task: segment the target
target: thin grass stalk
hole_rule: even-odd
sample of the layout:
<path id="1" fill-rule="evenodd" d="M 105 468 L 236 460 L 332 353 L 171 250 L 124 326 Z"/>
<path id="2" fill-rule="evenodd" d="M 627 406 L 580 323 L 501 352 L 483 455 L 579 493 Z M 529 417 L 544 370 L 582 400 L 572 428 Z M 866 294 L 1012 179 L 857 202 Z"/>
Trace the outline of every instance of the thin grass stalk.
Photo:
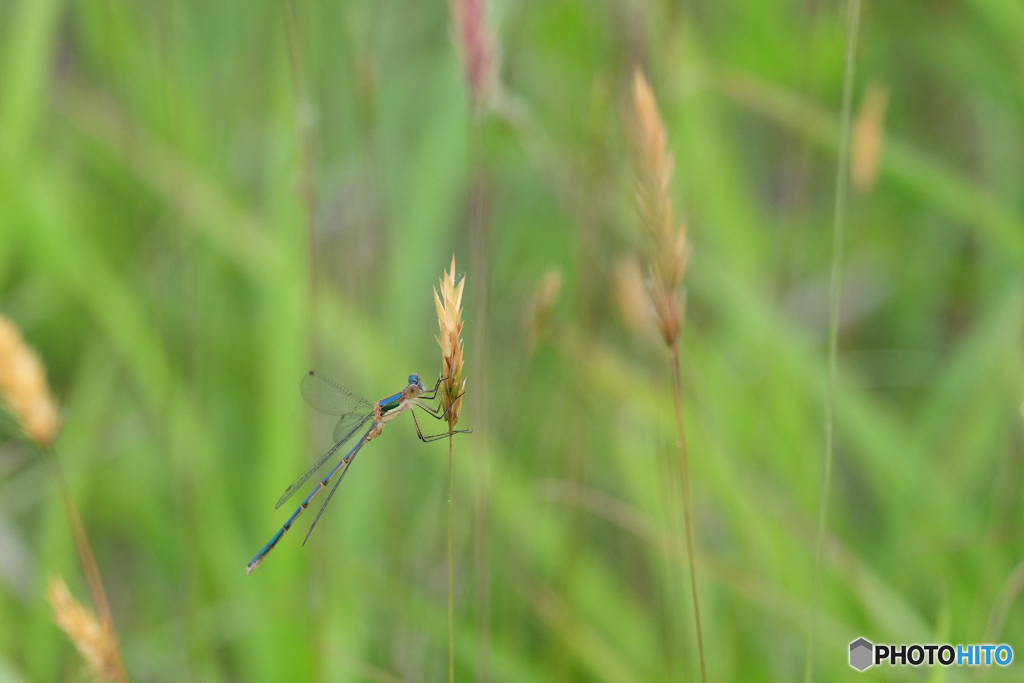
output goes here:
<path id="1" fill-rule="evenodd" d="M 452 429 L 450 425 L 449 430 L 449 484 L 448 507 L 448 635 L 449 657 L 449 683 L 454 683 L 454 598 L 454 483 L 453 476 L 453 438 Z"/>
<path id="2" fill-rule="evenodd" d="M 489 453 L 478 447 L 473 454 L 474 479 L 473 486 L 474 635 L 476 645 L 474 649 L 474 681 L 487 681 L 491 679 L 490 647 L 491 639 L 491 604 L 489 558 Z M 470 188 L 469 205 L 469 221 L 471 261 L 475 266 L 473 285 L 476 317 L 480 320 L 488 320 L 489 276 L 489 216 L 485 193 L 489 183 L 485 161 L 483 132 L 480 125 L 474 125 L 470 131 L 469 168 L 470 177 L 477 179 Z M 474 375 L 473 413 L 475 427 L 481 435 L 480 443 L 487 443 L 489 419 L 486 398 L 489 394 L 489 375 L 486 363 L 480 364 Z M 474 358 L 488 358 L 488 329 L 486 325 L 477 325 L 474 330 L 472 346 Z"/>
<path id="3" fill-rule="evenodd" d="M 494 34 L 487 20 L 487 0 L 449 0 L 449 8 L 454 30 L 454 44 L 462 66 L 472 122 L 469 132 L 469 178 L 481 179 L 471 183 L 468 200 L 471 250 L 478 274 L 475 281 L 480 318 L 486 320 L 487 293 L 488 229 L 484 197 L 486 171 L 484 167 L 482 121 L 498 90 Z M 490 589 L 488 566 L 488 487 L 489 477 L 487 453 L 478 449 L 474 455 L 473 505 L 474 517 L 474 625 L 476 644 L 474 663 L 475 680 L 488 680 L 490 665 Z M 478 428 L 487 434 L 487 418 L 482 398 L 487 396 L 487 376 L 485 365 L 480 368 L 475 380 L 481 398 L 475 401 Z M 478 326 L 474 336 L 474 347 L 477 357 L 485 357 L 487 342 L 486 326 Z"/>
<path id="4" fill-rule="evenodd" d="M 449 0 L 449 9 L 455 31 L 455 46 L 462 65 L 473 123 L 470 130 L 469 161 L 470 178 L 483 177 L 481 119 L 493 94 L 496 70 L 494 63 L 494 36 L 486 19 L 487 0 Z M 476 457 L 474 492 L 474 559 L 477 570 L 474 574 L 474 605 L 477 617 L 475 630 L 477 644 L 490 643 L 489 622 L 490 602 L 488 576 L 480 569 L 486 566 L 487 465 L 485 453 L 478 451 Z M 473 183 L 470 189 L 469 204 L 470 231 L 475 264 L 485 264 L 488 238 L 481 183 Z M 482 658 L 478 652 L 474 662 L 476 680 L 486 680 L 489 662 L 485 644 Z M 449 532 L 450 574 L 449 607 L 451 623 L 452 595 L 451 562 L 453 525 L 452 498 L 450 485 L 450 523 Z M 487 293 L 486 282 L 488 269 L 483 268 L 478 279 L 481 306 L 486 306 Z M 486 342 L 486 328 L 480 325 L 475 335 L 477 351 L 482 355 Z M 454 680 L 453 637 L 450 633 L 450 680 Z M 486 396 L 486 373 L 479 376 L 481 396 Z M 450 419 L 450 439 L 455 420 Z"/>
<path id="5" fill-rule="evenodd" d="M 850 143 L 852 123 L 852 101 L 855 70 L 855 54 L 859 24 L 861 0 L 850 0 L 848 7 L 846 45 L 844 55 L 845 63 L 837 161 L 832 253 L 829 298 L 829 315 L 827 341 L 827 370 L 824 415 L 824 445 L 820 471 L 818 515 L 815 545 L 813 589 L 804 680 L 808 683 L 813 679 L 817 618 L 820 606 L 824 571 L 824 550 L 834 445 L 834 419 L 836 396 L 838 333 L 841 308 L 842 268 L 850 162 Z"/>
<path id="6" fill-rule="evenodd" d="M 693 526 L 692 497 L 690 487 L 687 452 L 682 411 L 681 370 L 678 339 L 671 349 L 672 357 L 672 375 L 671 380 L 678 437 L 682 500 L 684 509 L 684 520 L 691 593 L 694 607 L 694 615 L 698 649 L 701 681 L 706 682 L 706 670 L 700 612 L 696 578 L 694 531 Z"/>
<path id="7" fill-rule="evenodd" d="M 299 46 L 299 16 L 295 0 L 287 0 L 283 5 L 286 44 L 295 118 L 295 132 L 299 149 L 299 176 L 297 188 L 304 214 L 307 239 L 307 261 L 309 308 L 313 311 L 317 311 L 316 260 L 317 244 L 314 206 L 315 202 L 313 148 L 313 123 L 310 110 L 311 105 L 303 76 L 303 69 Z M 316 358 L 317 350 L 315 340 L 319 338 L 315 315 L 312 319 L 309 349 L 311 358 Z"/>
<path id="8" fill-rule="evenodd" d="M 453 439 L 454 427 L 459 418 L 465 386 L 463 378 L 463 342 L 461 335 L 464 323 L 461 316 L 461 305 L 465 279 L 455 282 L 455 259 L 453 254 L 451 269 L 443 275 L 440 281 L 440 296 L 435 289 L 435 305 L 439 323 L 439 334 L 436 339 L 442 351 L 442 381 L 440 387 L 440 406 L 446 416 L 449 428 L 448 566 L 449 574 L 448 617 L 449 655 L 449 681 L 454 682 L 454 514 Z"/>
<path id="9" fill-rule="evenodd" d="M 75 547 L 78 554 L 100 623 L 105 626 L 111 625 L 113 620 L 98 568 L 79 513 L 71 495 L 67 482 L 55 453 L 49 452 L 43 458 L 56 484 Z"/>
<path id="10" fill-rule="evenodd" d="M 675 223 L 670 193 L 670 186 L 674 170 L 674 156 L 667 147 L 665 130 L 654 93 L 639 67 L 634 74 L 633 99 L 635 118 L 631 130 L 636 173 L 634 191 L 641 225 L 648 239 L 648 268 L 646 288 L 654 319 L 663 340 L 672 357 L 672 384 L 679 450 L 680 490 L 684 513 L 684 529 L 701 680 L 706 683 L 706 667 L 697 587 L 693 511 L 682 411 L 681 369 L 679 355 L 679 336 L 683 319 L 680 293 L 689 255 L 686 223 Z"/>
<path id="11" fill-rule="evenodd" d="M 112 660 L 113 671 L 107 671 L 104 677 L 120 681 L 128 680 L 119 647 L 111 613 L 99 571 L 85 529 L 53 447 L 60 430 L 57 402 L 52 398 L 46 378 L 45 368 L 39 357 L 25 342 L 18 328 L 0 314 L 0 396 L 4 406 L 21 427 L 26 437 L 40 448 L 41 458 L 56 483 L 60 498 L 99 620 L 105 642 L 105 650 Z"/>
<path id="12" fill-rule="evenodd" d="M 123 681 L 129 680 L 120 650 L 119 643 L 109 604 L 98 567 L 80 515 L 75 504 L 55 451 L 48 450 L 43 458 L 48 470 L 55 480 L 74 543 L 101 627 L 106 630 L 112 640 L 115 671 L 116 677 L 112 680 Z"/>
<path id="13" fill-rule="evenodd" d="M 309 100 L 303 78 L 303 72 L 299 48 L 298 9 L 294 0 L 289 0 L 284 4 L 285 24 L 285 32 L 289 70 L 292 86 L 295 120 L 295 128 L 298 141 L 300 157 L 298 189 L 310 235 L 313 235 L 314 206 L 313 159 L 311 133 L 311 117 Z"/>

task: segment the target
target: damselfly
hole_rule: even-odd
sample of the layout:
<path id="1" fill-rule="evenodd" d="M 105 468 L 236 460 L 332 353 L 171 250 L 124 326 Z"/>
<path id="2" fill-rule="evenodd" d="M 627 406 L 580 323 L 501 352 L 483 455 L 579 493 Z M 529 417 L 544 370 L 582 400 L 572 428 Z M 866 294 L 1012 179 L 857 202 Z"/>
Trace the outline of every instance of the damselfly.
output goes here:
<path id="1" fill-rule="evenodd" d="M 304 398 L 314 409 L 327 414 L 340 416 L 334 430 L 334 445 L 284 491 L 274 509 L 280 508 L 345 444 L 369 425 L 358 441 L 318 484 L 265 546 L 252 558 L 247 567 L 247 574 L 254 571 L 280 540 L 316 495 L 326 488 L 334 476 L 341 471 L 334 486 L 307 532 L 303 545 L 308 539 L 355 457 L 362 447 L 380 434 L 386 424 L 406 410 L 412 414 L 418 437 L 425 442 L 447 437 L 448 432 L 424 436 L 412 408 L 419 408 L 435 419 L 443 419 L 445 415 L 423 401 L 435 399 L 442 377 L 431 391 L 427 391 L 416 373 L 408 376 L 408 385 L 399 392 L 373 403 L 324 375 L 311 371 L 302 379 L 301 388 Z"/>

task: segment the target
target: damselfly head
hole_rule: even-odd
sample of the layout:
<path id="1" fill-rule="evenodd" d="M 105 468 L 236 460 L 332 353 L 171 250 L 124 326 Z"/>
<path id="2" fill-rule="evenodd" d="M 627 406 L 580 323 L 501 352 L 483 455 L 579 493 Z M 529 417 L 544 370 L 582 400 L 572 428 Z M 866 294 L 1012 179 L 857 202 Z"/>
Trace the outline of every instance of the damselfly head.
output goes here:
<path id="1" fill-rule="evenodd" d="M 419 375 L 416 373 L 411 373 L 408 378 L 408 384 L 407 391 L 412 391 L 415 386 L 415 393 L 419 393 L 425 391 L 425 388 L 420 379 Z"/>

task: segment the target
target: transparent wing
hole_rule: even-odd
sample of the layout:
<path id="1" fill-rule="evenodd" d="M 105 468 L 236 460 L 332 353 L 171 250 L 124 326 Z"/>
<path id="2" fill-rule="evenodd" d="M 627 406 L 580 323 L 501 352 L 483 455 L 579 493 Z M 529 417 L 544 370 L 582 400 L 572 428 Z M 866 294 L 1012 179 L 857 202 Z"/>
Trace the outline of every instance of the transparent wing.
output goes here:
<path id="1" fill-rule="evenodd" d="M 354 423 L 346 434 L 336 441 L 335 445 L 322 456 L 286 489 L 275 506 L 275 510 L 279 508 L 291 498 L 321 467 L 373 417 L 372 413 L 364 416 L 359 421 Z"/>
<path id="2" fill-rule="evenodd" d="M 363 397 L 351 391 L 336 381 L 320 373 L 311 371 L 303 377 L 300 387 L 302 394 L 308 404 L 316 410 L 325 414 L 341 416 L 335 426 L 333 435 L 336 443 L 347 440 L 346 435 L 350 437 L 356 426 L 361 425 L 374 408 L 374 404 Z"/>
<path id="3" fill-rule="evenodd" d="M 348 441 L 372 418 L 374 405 L 364 398 L 352 392 L 339 383 L 322 374 L 311 371 L 303 377 L 300 386 L 302 395 L 310 406 L 324 414 L 340 416 L 334 428 L 334 437 L 335 445 L 324 454 L 286 489 L 277 502 L 275 509 L 279 508 L 285 503 Z"/>

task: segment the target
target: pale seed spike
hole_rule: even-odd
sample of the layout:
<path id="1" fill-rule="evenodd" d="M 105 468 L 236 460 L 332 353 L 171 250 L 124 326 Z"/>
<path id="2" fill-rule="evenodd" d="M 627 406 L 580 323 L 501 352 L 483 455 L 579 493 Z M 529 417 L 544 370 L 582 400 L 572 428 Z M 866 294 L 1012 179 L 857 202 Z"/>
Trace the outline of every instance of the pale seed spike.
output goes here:
<path id="1" fill-rule="evenodd" d="M 444 379 L 441 386 L 441 409 L 446 412 L 450 427 L 454 427 L 460 413 L 465 382 L 462 378 L 463 362 L 463 342 L 461 335 L 464 323 L 461 317 L 461 300 L 465 282 L 465 277 L 455 284 L 455 260 L 453 255 L 450 271 L 444 273 L 440 280 L 440 296 L 436 288 L 434 293 L 439 325 L 439 334 L 436 338 L 442 352 L 442 372 Z"/>
<path id="2" fill-rule="evenodd" d="M 120 664 L 117 638 L 112 628 L 102 626 L 94 615 L 81 605 L 71 594 L 64 581 L 58 577 L 50 577 L 47 589 L 47 598 L 54 612 L 54 620 L 75 646 L 84 660 L 93 679 L 97 681 L 115 681 L 119 682 L 124 680 L 123 669 Z"/>
<path id="3" fill-rule="evenodd" d="M 653 92 L 639 67 L 634 74 L 633 99 L 635 114 L 632 131 L 636 174 L 635 195 L 642 226 L 651 239 L 649 247 L 648 290 L 658 327 L 666 344 L 671 347 L 677 342 L 681 323 L 678 292 L 684 275 L 688 251 L 685 223 L 675 226 L 670 195 L 670 188 L 674 167 L 674 156 L 666 149 L 666 134 Z"/>
<path id="4" fill-rule="evenodd" d="M 36 443 L 43 446 L 49 445 L 57 436 L 59 429 L 57 406 L 50 394 L 45 375 L 45 368 L 37 355 L 25 342 L 18 329 L 7 319 L 0 314 L 0 395 L 7 410 L 18 422 L 27 436 Z"/>

